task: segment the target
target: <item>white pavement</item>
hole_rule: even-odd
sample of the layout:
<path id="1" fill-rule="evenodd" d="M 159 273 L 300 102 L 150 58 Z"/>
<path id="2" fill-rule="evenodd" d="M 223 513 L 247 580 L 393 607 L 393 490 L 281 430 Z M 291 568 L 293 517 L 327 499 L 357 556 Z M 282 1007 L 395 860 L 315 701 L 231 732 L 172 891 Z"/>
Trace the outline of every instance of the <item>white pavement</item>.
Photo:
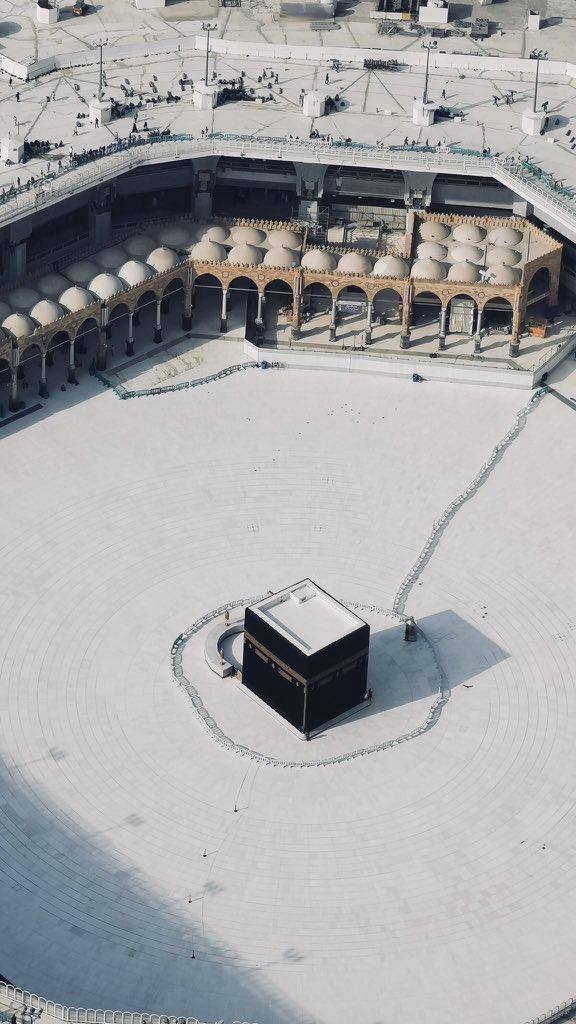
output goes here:
<path id="1" fill-rule="evenodd" d="M 513 393 L 330 374 L 253 370 L 193 391 L 123 402 L 89 379 L 2 432 L 0 532 L 0 972 L 15 983 L 71 1005 L 168 1012 L 271 1024 L 424 1020 L 429 1024 L 519 1024 L 573 994 L 576 908 L 574 772 L 576 594 L 572 573 L 576 380 L 567 362 L 558 372 L 558 391 L 543 398 L 479 492 L 457 512 L 406 604 L 431 640 L 452 692 L 439 720 L 425 735 L 398 747 L 331 767 L 294 769 L 258 765 L 218 746 L 200 724 L 170 673 L 170 644 L 193 619 L 226 601 L 284 586 L 308 575 L 337 595 L 387 608 L 443 509 L 461 492 L 511 425 L 521 400 Z"/>

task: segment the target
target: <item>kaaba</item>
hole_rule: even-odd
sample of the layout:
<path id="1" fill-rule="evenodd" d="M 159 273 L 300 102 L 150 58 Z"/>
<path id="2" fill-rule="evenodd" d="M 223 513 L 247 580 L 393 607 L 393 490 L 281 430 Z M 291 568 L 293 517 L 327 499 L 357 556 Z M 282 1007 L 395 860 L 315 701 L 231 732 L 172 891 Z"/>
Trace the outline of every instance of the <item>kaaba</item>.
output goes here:
<path id="1" fill-rule="evenodd" d="M 306 735 L 367 700 L 367 681 L 370 626 L 307 578 L 289 588 L 265 598 L 245 609 L 242 684 L 293 726 Z"/>

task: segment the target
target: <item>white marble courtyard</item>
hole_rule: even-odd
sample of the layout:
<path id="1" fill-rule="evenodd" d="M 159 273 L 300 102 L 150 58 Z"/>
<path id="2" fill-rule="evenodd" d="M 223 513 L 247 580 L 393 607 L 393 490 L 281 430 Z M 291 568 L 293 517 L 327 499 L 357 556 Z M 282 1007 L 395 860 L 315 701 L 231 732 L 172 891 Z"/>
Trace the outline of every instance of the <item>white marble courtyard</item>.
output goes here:
<path id="1" fill-rule="evenodd" d="M 251 370 L 190 391 L 124 402 L 85 375 L 77 388 L 53 395 L 44 409 L 2 429 L 0 440 L 0 907 L 0 970 L 11 982 L 70 1005 L 153 1011 L 261 1024 L 388 1024 L 397 1021 L 521 1024 L 574 994 L 576 883 L 576 746 L 574 534 L 575 376 L 568 360 L 477 494 L 459 509 L 407 599 L 440 664 L 451 694 L 434 727 L 408 743 L 327 767 L 285 768 L 258 763 L 216 744 L 171 676 L 170 649 L 175 637 L 197 617 L 227 601 L 280 588 L 307 575 L 343 599 L 388 607 L 440 514 L 474 477 L 528 398 L 515 392 L 305 371 Z M 412 706 L 428 696 L 396 672 L 396 698 L 357 726 L 381 735 L 421 717 Z M 241 712 L 251 739 L 276 744 L 272 729 Z M 394 635 L 387 658 L 404 659 L 400 639 Z"/>

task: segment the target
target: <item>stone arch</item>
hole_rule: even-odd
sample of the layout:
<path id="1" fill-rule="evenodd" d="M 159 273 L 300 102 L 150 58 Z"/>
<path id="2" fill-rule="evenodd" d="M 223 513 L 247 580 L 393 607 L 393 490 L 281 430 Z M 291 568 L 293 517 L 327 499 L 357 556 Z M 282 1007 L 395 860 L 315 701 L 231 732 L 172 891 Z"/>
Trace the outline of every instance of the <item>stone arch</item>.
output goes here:
<path id="1" fill-rule="evenodd" d="M 482 321 L 484 329 L 489 329 L 493 327 L 499 328 L 507 332 L 512 330 L 514 315 L 514 307 L 512 302 L 509 297 L 497 295 L 493 295 L 487 299 L 482 308 Z"/>
<path id="2" fill-rule="evenodd" d="M 360 346 L 365 332 L 369 301 L 366 289 L 359 283 L 352 281 L 341 286 L 335 295 L 336 309 L 333 317 L 331 335 L 332 340 L 341 340 L 343 347 L 350 343 L 353 347 Z"/>
<path id="3" fill-rule="evenodd" d="M 140 293 L 136 302 L 135 311 L 141 312 L 143 310 L 148 307 L 153 307 L 155 308 L 157 300 L 160 297 L 157 293 L 157 289 L 150 287 L 148 287 Z"/>
<path id="4" fill-rule="evenodd" d="M 289 296 L 291 301 L 292 299 L 294 290 L 292 283 L 281 277 L 278 277 L 271 280 L 267 281 L 264 287 L 264 293 L 267 298 L 275 293 L 280 296 Z"/>
<path id="5" fill-rule="evenodd" d="M 75 341 L 94 330 L 99 331 L 100 326 L 97 318 L 93 315 L 89 315 L 79 322 L 74 333 Z"/>
<path id="6" fill-rule="evenodd" d="M 246 274 L 239 274 L 228 281 L 227 286 L 228 290 L 233 289 L 233 288 L 238 291 L 258 292 L 258 286 L 255 280 L 250 276 Z"/>
<path id="7" fill-rule="evenodd" d="M 114 340 L 114 343 L 123 339 L 126 331 L 128 317 L 133 311 L 133 304 L 129 298 L 125 297 L 116 301 L 108 308 L 108 322 L 106 330 L 106 337 L 108 341 Z"/>
<path id="8" fill-rule="evenodd" d="M 397 288 L 391 287 L 384 287 L 379 289 L 373 294 L 372 298 L 375 320 L 382 324 L 392 320 L 401 319 L 404 298 L 402 294 Z"/>
<path id="9" fill-rule="evenodd" d="M 294 288 L 284 277 L 272 279 L 265 284 L 264 291 L 264 300 L 263 319 L 264 327 L 270 337 L 277 341 L 289 331 L 292 322 L 294 303 Z"/>
<path id="10" fill-rule="evenodd" d="M 340 285 L 336 290 L 336 298 L 339 299 L 344 292 L 348 292 L 352 294 L 363 294 L 367 300 L 368 292 L 365 282 L 360 283 L 352 280 Z"/>
<path id="11" fill-rule="evenodd" d="M 81 320 L 78 324 L 74 333 L 75 353 L 81 356 L 87 354 L 90 349 L 96 346 L 99 337 L 100 327 L 97 317 L 93 315 L 89 315 Z"/>
<path id="12" fill-rule="evenodd" d="M 42 364 L 43 350 L 40 340 L 35 340 L 27 343 L 20 352 L 17 372 L 19 385 L 22 389 L 26 390 L 29 386 L 28 371 L 32 374 L 36 375 L 40 373 Z"/>
<path id="13" fill-rule="evenodd" d="M 246 328 L 256 320 L 258 304 L 258 286 L 251 276 L 241 272 L 227 283 L 227 309 L 229 324 L 229 329 L 240 326 L 238 315 Z"/>
<path id="14" fill-rule="evenodd" d="M 183 299 L 186 285 L 183 276 L 179 275 L 164 281 L 161 296 L 161 308 L 163 313 L 169 313 L 171 305 L 171 299 L 174 299 L 174 304 L 178 303 L 183 304 Z"/>
<path id="15" fill-rule="evenodd" d="M 412 295 L 413 299 L 423 296 L 433 299 L 440 303 L 441 306 L 445 304 L 441 296 L 435 291 L 425 284 L 418 286 L 413 286 L 412 291 Z"/>
<path id="16" fill-rule="evenodd" d="M 437 293 L 425 288 L 419 288 L 413 296 L 412 307 L 412 321 L 415 326 L 430 324 L 438 322 L 444 305 L 442 299 Z"/>
<path id="17" fill-rule="evenodd" d="M 107 304 L 108 314 L 108 319 L 109 323 L 129 313 L 133 308 L 137 300 L 129 298 L 129 295 L 123 295 L 121 296 L 117 296 Z"/>
<path id="18" fill-rule="evenodd" d="M 10 392 L 11 382 L 11 368 L 10 361 L 6 358 L 0 356 L 0 405 L 4 404 L 3 400 L 4 396 L 8 396 Z"/>
<path id="19" fill-rule="evenodd" d="M 223 282 L 219 276 L 209 271 L 196 275 L 194 279 L 194 291 L 205 289 L 206 290 L 210 289 L 215 290 L 221 293 L 223 286 Z"/>
<path id="20" fill-rule="evenodd" d="M 193 283 L 203 278 L 214 278 L 218 283 L 221 288 L 229 275 L 222 273 L 223 269 L 226 265 L 218 263 L 192 263 L 192 270 Z"/>
<path id="21" fill-rule="evenodd" d="M 328 280 L 316 275 L 312 272 L 303 273 L 302 281 L 303 291 L 315 288 L 325 288 L 329 292 L 331 297 L 335 297 L 341 285 L 339 280 L 334 280 L 331 278 Z"/>
<path id="22" fill-rule="evenodd" d="M 475 330 L 478 314 L 478 304 L 476 298 L 465 292 L 460 292 L 451 296 L 447 304 L 448 314 L 448 332 L 458 334 L 466 334 L 471 336 Z"/>
<path id="23" fill-rule="evenodd" d="M 42 358 L 43 347 L 39 340 L 31 341 L 20 351 L 19 358 L 19 368 L 28 361 L 38 358 Z"/>
<path id="24" fill-rule="evenodd" d="M 48 340 L 46 347 L 46 363 L 49 367 L 53 365 L 55 357 L 59 359 L 64 355 L 68 356 L 70 336 L 68 330 L 60 330 L 53 333 Z"/>
<path id="25" fill-rule="evenodd" d="M 162 293 L 163 297 L 170 293 L 184 289 L 186 282 L 185 275 L 180 274 L 170 278 L 163 288 Z"/>
<path id="26" fill-rule="evenodd" d="M 65 329 L 60 329 L 51 335 L 47 342 L 46 351 L 52 351 L 68 343 L 70 339 L 70 332 Z"/>
<path id="27" fill-rule="evenodd" d="M 305 320 L 311 318 L 316 315 L 323 315 L 330 311 L 332 307 L 333 294 L 332 290 L 325 282 L 313 280 L 307 283 L 302 291 L 302 309 Z"/>
<path id="28" fill-rule="evenodd" d="M 223 286 L 220 277 L 210 270 L 200 274 L 194 279 L 192 296 L 195 309 L 194 320 L 199 329 L 206 330 L 207 333 L 216 334 L 220 333 L 220 326 L 223 297 Z"/>
<path id="29" fill-rule="evenodd" d="M 131 310 L 127 300 L 119 300 L 109 307 L 109 324 L 113 327 L 114 322 L 129 314 Z"/>
<path id="30" fill-rule="evenodd" d="M 534 271 L 529 280 L 527 288 L 527 298 L 529 302 L 541 298 L 547 297 L 550 293 L 552 277 L 550 269 L 546 266 L 541 266 Z"/>

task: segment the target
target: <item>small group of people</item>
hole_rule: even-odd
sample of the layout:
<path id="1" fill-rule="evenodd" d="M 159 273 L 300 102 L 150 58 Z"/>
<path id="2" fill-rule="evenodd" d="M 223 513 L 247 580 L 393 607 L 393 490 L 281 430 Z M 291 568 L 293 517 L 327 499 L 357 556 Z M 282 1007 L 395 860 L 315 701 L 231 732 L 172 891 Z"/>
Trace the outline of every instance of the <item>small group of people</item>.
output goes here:
<path id="1" fill-rule="evenodd" d="M 44 1012 L 42 1008 L 28 1007 L 25 1003 L 22 1008 L 22 1009 L 12 1014 L 10 1024 L 31 1024 L 31 1022 L 39 1020 Z"/>
<path id="2" fill-rule="evenodd" d="M 515 101 L 514 99 L 516 95 L 516 90 L 510 89 L 504 96 L 500 96 L 496 94 L 493 95 L 492 98 L 493 105 L 498 106 L 502 104 L 508 105 L 512 105 Z"/>

